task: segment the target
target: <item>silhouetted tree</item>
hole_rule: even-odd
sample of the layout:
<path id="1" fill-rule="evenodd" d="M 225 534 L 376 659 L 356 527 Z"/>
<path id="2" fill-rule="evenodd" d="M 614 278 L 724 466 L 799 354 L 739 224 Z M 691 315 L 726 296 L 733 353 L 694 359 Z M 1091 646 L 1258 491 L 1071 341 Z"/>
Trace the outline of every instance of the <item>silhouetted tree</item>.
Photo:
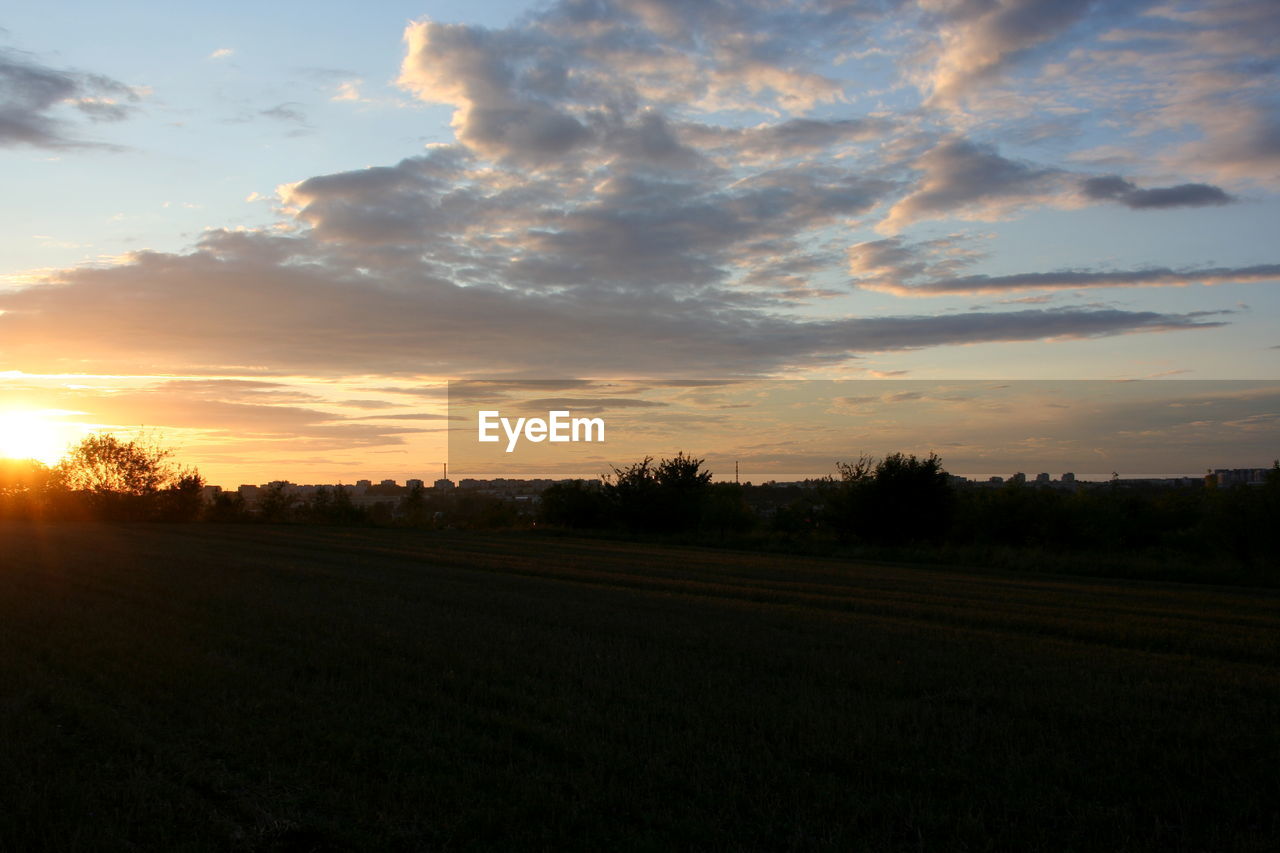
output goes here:
<path id="1" fill-rule="evenodd" d="M 253 508 L 257 516 L 263 521 L 276 523 L 289 520 L 294 506 L 297 502 L 297 497 L 289 492 L 287 486 L 282 482 L 276 482 L 268 485 L 260 491 Z"/>
<path id="2" fill-rule="evenodd" d="M 666 531 L 685 531 L 697 528 L 700 524 L 708 495 L 712 472 L 703 470 L 704 459 L 693 458 L 680 451 L 675 458 L 661 460 L 654 470 L 653 477 L 657 492 L 656 520 L 659 528 Z"/>
<path id="3" fill-rule="evenodd" d="M 168 521 L 194 521 L 200 516 L 203 506 L 203 488 L 205 484 L 203 477 L 194 469 L 185 469 L 178 474 L 175 482 L 157 494 L 157 515 L 160 519 Z"/>
<path id="4" fill-rule="evenodd" d="M 415 527 L 423 527 L 429 524 L 431 517 L 425 490 L 422 486 L 415 485 L 409 489 L 408 493 L 401 499 L 399 506 L 399 514 L 401 521 L 404 525 Z"/>
<path id="5" fill-rule="evenodd" d="M 108 433 L 96 433 L 87 436 L 71 448 L 55 470 L 61 484 L 70 490 L 123 495 L 152 495 L 175 478 L 176 470 L 171 460 L 172 452 L 149 440 L 124 441 Z"/>
<path id="6" fill-rule="evenodd" d="M 592 488 L 584 481 L 576 480 L 566 483 L 555 484 L 543 491 L 539 508 L 538 520 L 542 523 L 574 529 L 590 529 L 603 527 L 608 523 L 609 509 L 605 492 L 599 488 Z"/>
<path id="7" fill-rule="evenodd" d="M 942 467 L 940 458 L 934 453 L 923 459 L 900 453 L 887 455 L 875 468 L 873 489 L 874 499 L 872 517 L 878 524 L 875 535 L 885 541 L 893 542 L 916 541 L 940 541 L 947 533 L 951 522 L 952 494 L 947 473 Z"/>
<path id="8" fill-rule="evenodd" d="M 233 522 L 244 521 L 247 516 L 245 503 L 241 495 L 236 492 L 218 492 L 205 510 L 204 516 L 206 520 L 213 522 Z"/>
<path id="9" fill-rule="evenodd" d="M 863 455 L 856 463 L 837 463 L 841 481 L 832 481 L 823 490 L 826 503 L 826 514 L 835 530 L 845 538 L 883 544 L 900 544 L 916 541 L 939 541 L 948 533 L 953 505 L 953 494 L 940 459 L 932 453 L 924 459 L 893 452 L 877 462 Z"/>
<path id="10" fill-rule="evenodd" d="M 64 490 L 86 496 L 94 514 L 101 517 L 140 519 L 192 519 L 198 512 L 202 480 L 195 468 L 181 468 L 172 461 L 172 451 L 161 446 L 152 436 L 126 441 L 108 433 L 96 433 L 85 437 L 71 448 L 54 470 L 56 483 Z"/>
<path id="11" fill-rule="evenodd" d="M 722 538 L 732 533 L 741 533 L 750 529 L 756 524 L 757 518 L 745 501 L 745 488 L 738 483 L 713 483 L 707 488 L 701 511 L 701 525 L 704 530 L 717 533 Z"/>
<path id="12" fill-rule="evenodd" d="M 665 532 L 689 530 L 698 526 L 712 473 L 701 469 L 704 461 L 679 452 L 677 456 L 654 464 L 652 457 L 647 457 L 625 468 L 614 467 L 612 474 L 602 476 L 605 498 L 613 516 L 621 526 L 640 531 Z"/>
<path id="13" fill-rule="evenodd" d="M 653 530 L 656 526 L 656 520 L 659 514 L 656 506 L 657 486 L 652 457 L 647 457 L 624 468 L 612 467 L 612 473 L 601 475 L 602 487 L 612 514 L 616 521 L 626 527 L 637 530 Z"/>

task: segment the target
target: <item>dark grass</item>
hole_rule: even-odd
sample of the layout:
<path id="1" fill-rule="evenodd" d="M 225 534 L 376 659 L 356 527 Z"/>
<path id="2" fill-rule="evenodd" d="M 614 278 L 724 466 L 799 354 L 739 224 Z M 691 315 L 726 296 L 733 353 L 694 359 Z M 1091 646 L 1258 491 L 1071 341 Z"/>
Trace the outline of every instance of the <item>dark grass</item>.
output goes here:
<path id="1" fill-rule="evenodd" d="M 904 567 L 546 537 L 298 527 L 0 524 L 0 850 L 834 849 L 857 850 L 1271 850 L 1280 839 L 1280 594 L 1262 590 Z"/>
<path id="2" fill-rule="evenodd" d="M 909 564 L 916 567 L 968 568 L 1097 579 L 1138 580 L 1280 589 L 1280 564 L 1259 553 L 1245 560 L 1202 542 L 1195 549 L 1161 546 L 1126 549 L 1070 549 L 1041 545 L 1011 545 L 920 542 L 896 545 L 882 545 L 842 542 L 833 536 L 790 537 L 763 531 L 732 532 L 698 531 L 681 534 L 650 534 L 608 529 L 580 530 L 544 525 L 529 531 L 540 537 L 640 543 L 659 546 L 703 548 L 795 556 L 829 558 L 862 563 Z"/>

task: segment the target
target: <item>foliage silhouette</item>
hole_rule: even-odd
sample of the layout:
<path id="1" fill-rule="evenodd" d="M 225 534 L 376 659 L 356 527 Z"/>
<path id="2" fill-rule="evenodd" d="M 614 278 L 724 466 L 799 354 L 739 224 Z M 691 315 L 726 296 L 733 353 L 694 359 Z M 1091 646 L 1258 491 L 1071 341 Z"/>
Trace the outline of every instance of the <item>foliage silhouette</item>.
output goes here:
<path id="1" fill-rule="evenodd" d="M 878 461 L 864 455 L 854 463 L 837 463 L 840 481 L 830 481 L 825 488 L 828 501 L 828 521 L 843 539 L 880 544 L 901 544 L 920 541 L 937 542 L 945 538 L 950 525 L 953 508 L 953 493 L 939 457 L 932 453 L 924 459 L 900 453 L 893 453 Z"/>
<path id="2" fill-rule="evenodd" d="M 54 503 L 60 505 L 62 512 L 106 519 L 188 521 L 200 514 L 203 479 L 195 468 L 185 468 L 173 462 L 173 451 L 162 446 L 153 435 L 127 441 L 109 433 L 95 433 L 85 437 L 72 447 L 54 469 L 50 490 L 55 492 Z"/>

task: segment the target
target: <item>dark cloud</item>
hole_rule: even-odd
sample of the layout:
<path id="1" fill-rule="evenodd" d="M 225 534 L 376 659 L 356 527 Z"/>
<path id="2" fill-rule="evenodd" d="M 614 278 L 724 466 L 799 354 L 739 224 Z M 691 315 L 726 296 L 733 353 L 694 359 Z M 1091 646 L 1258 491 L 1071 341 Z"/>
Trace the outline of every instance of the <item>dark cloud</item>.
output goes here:
<path id="1" fill-rule="evenodd" d="M 294 103 L 282 103 L 268 109 L 260 111 L 258 115 L 276 120 L 307 126 L 308 122 L 306 115 L 297 107 L 301 105 Z"/>
<path id="2" fill-rule="evenodd" d="M 1238 103 L 1231 116 L 1219 116 L 1209 109 L 1205 109 L 1206 140 L 1202 143 L 1190 146 L 1188 153 L 1193 157 L 1206 157 L 1226 174 L 1236 177 L 1245 176 L 1274 181 L 1280 176 L 1280 109 L 1272 102 L 1243 101 L 1238 97 L 1230 99 Z M 1268 80 L 1274 82 L 1276 72 L 1272 71 Z M 1280 22 L 1280 13 L 1275 13 L 1276 20 Z"/>
<path id="3" fill-rule="evenodd" d="M 145 252 L 113 268 L 66 270 L 49 283 L 0 293 L 0 356 L 15 369 L 50 372 L 84 368 L 197 373 L 238 363 L 323 374 L 572 375 L 586 371 L 614 374 L 743 376 L 789 367 L 838 363 L 859 353 L 1000 341 L 1023 341 L 1193 329 L 1222 324 L 1199 316 L 1113 310 L 1033 310 L 929 316 L 805 319 L 780 315 L 714 289 L 684 296 L 630 291 L 530 293 L 485 286 L 463 286 L 410 274 L 374 277 L 345 268 L 329 257 L 302 253 L 297 241 L 276 247 L 268 237 L 252 241 L 211 241 L 188 256 Z M 76 340 L 74 355 L 59 342 Z"/>
<path id="4" fill-rule="evenodd" d="M 779 293 L 805 292 L 809 275 L 818 275 L 836 256 L 819 265 L 803 241 L 822 228 L 870 211 L 893 185 L 830 165 L 800 164 L 771 169 L 742 170 L 735 181 L 715 170 L 631 168 L 615 163 L 597 182 L 566 185 L 557 179 L 491 172 L 459 146 L 439 146 L 424 156 L 394 165 L 307 179 L 289 189 L 285 197 L 318 237 L 347 252 L 378 250 L 377 265 L 392 263 L 391 249 L 413 262 L 427 254 L 434 274 L 451 280 L 511 287 L 605 289 L 622 287 L 691 289 L 722 283 L 738 274 L 748 259 L 768 253 L 771 265 L 790 272 L 772 288 Z"/>
<path id="5" fill-rule="evenodd" d="M 849 269 L 858 288 L 906 296 L 960 295 L 1035 290 L 1047 291 L 1110 287 L 1147 287 L 1280 281 L 1280 264 L 1192 269 L 1150 268 L 1105 271 L 1067 270 L 999 275 L 960 275 L 962 270 L 981 257 L 960 238 L 946 238 L 909 244 L 897 237 L 857 244 L 849 250 Z M 1033 303 L 1044 299 L 1024 298 L 1005 302 Z"/>
<path id="6" fill-rule="evenodd" d="M 74 124 L 59 113 L 62 108 L 76 109 L 90 121 L 116 121 L 126 118 L 140 99 L 135 90 L 106 76 L 51 68 L 38 62 L 28 54 L 0 47 L 0 146 L 26 145 L 47 148 L 105 147 L 79 138 L 74 131 Z"/>
<path id="7" fill-rule="evenodd" d="M 958 275 L 957 271 L 971 261 L 952 240 L 908 244 L 896 238 L 855 245 L 850 251 L 850 269 L 859 288 L 907 296 L 961 295 L 1032 290 L 1073 290 L 1089 288 L 1147 287 L 1280 281 L 1280 264 L 1267 264 L 1244 267 L 1219 267 L 1181 270 L 1155 267 L 1132 270 L 1091 271 L 1069 270 L 1001 275 Z"/>
<path id="8" fill-rule="evenodd" d="M 423 244 L 435 240 L 438 244 L 477 221 L 477 195 L 464 181 L 463 167 L 468 157 L 455 147 L 439 147 L 424 156 L 407 159 L 392 167 L 377 167 L 310 178 L 290 187 L 284 200 L 298 208 L 298 217 L 313 228 L 320 239 L 362 244 Z"/>
<path id="9" fill-rule="evenodd" d="M 947 237 L 907 244 L 900 236 L 855 244 L 848 251 L 850 271 L 859 281 L 901 283 L 909 280 L 930 279 L 953 276 L 976 260 L 977 253 L 958 237 Z"/>
<path id="10" fill-rule="evenodd" d="M 1059 170 L 1003 157 L 994 146 L 960 137 L 942 141 L 913 162 L 923 174 L 916 189 L 893 206 L 881 226 L 883 230 L 894 232 L 921 220 L 957 215 L 968 218 L 995 219 L 1024 204 L 1046 199 L 1059 191 L 1064 173 Z"/>
<path id="11" fill-rule="evenodd" d="M 1079 184 L 1085 196 L 1093 200 L 1113 200 L 1133 209 L 1152 209 L 1176 207 L 1194 207 L 1224 205 L 1236 200 L 1219 187 L 1206 184 L 1190 183 L 1167 187 L 1142 189 L 1120 176 L 1112 175 L 1085 179 Z"/>

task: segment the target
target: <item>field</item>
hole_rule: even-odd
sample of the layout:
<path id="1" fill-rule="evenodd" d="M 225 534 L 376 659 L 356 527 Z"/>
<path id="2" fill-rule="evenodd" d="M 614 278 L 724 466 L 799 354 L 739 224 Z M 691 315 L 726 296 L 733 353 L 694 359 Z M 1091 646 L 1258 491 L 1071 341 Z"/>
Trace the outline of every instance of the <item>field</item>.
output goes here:
<path id="1" fill-rule="evenodd" d="M 0 850 L 417 850 L 422 849 L 1271 850 L 1280 838 L 1280 592 L 882 565 L 543 537 L 308 527 L 16 524 L 0 525 Z"/>

